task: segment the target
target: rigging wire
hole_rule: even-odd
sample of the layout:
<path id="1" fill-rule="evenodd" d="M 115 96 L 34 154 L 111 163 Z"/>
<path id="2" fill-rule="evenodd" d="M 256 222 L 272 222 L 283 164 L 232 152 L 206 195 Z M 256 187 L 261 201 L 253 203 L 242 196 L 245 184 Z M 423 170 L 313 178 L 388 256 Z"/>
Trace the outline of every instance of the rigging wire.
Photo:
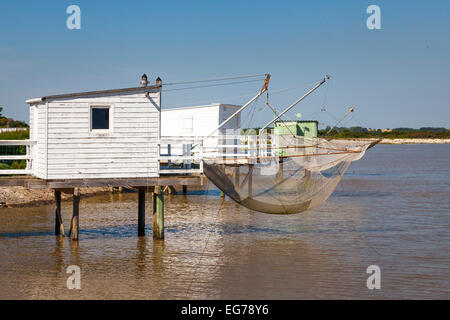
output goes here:
<path id="1" fill-rule="evenodd" d="M 198 80 L 193 80 L 174 82 L 162 84 L 165 86 L 172 85 L 186 84 L 197 83 L 212 82 L 221 81 L 225 81 L 239 79 L 251 78 L 260 77 L 265 77 L 268 75 L 266 74 L 257 74 L 255 75 L 247 75 L 231 77 L 221 78 L 206 79 Z"/>
<path id="2" fill-rule="evenodd" d="M 292 90 L 312 84 L 316 83 L 321 80 L 316 80 L 312 81 L 300 84 L 294 85 L 296 86 L 288 87 L 276 90 L 269 92 L 272 94 L 270 95 L 278 94 L 283 92 Z"/>
<path id="3" fill-rule="evenodd" d="M 250 109 L 248 110 L 250 110 L 247 115 L 243 121 L 241 121 L 241 128 L 243 123 L 244 124 L 248 122 L 246 121 L 250 118 L 248 126 L 249 129 L 251 127 L 252 117 L 253 119 L 254 112 L 256 108 L 257 103 L 259 99 L 259 97 L 254 101 L 253 100 L 252 105 Z"/>
<path id="4" fill-rule="evenodd" d="M 166 108 L 171 108 L 181 106 L 183 106 L 198 105 L 202 103 L 211 103 L 211 100 L 203 100 L 201 101 L 195 101 L 187 103 L 182 103 L 170 105 L 169 107 L 163 107 Z M 220 101 L 226 99 L 232 100 L 233 99 L 242 98 L 251 97 L 255 94 L 254 93 L 251 93 L 243 95 L 228 97 L 218 98 L 214 98 L 215 100 Z"/>
<path id="5" fill-rule="evenodd" d="M 318 81 L 310 81 L 312 82 L 308 82 L 300 84 L 290 87 L 283 88 L 276 90 L 270 90 L 270 95 L 278 94 L 292 90 L 302 87 L 303 87 L 309 84 L 315 83 Z M 174 107 L 183 106 L 195 105 L 201 103 L 208 103 L 212 100 L 202 100 L 200 101 L 194 101 L 186 103 L 184 103 L 174 104 L 168 107 L 163 107 L 166 108 L 170 108 Z M 249 97 L 253 96 L 255 94 L 253 93 L 248 93 L 250 94 L 239 95 L 230 97 L 230 96 L 225 97 L 221 98 L 214 98 L 215 100 L 234 99 Z M 175 90 L 173 89 L 167 89 L 169 90 L 165 90 L 165 92 Z M 186 89 L 184 88 L 179 88 L 182 89 Z M 258 81 L 260 80 L 256 80 L 254 81 Z M 228 84 L 223 84 L 226 85 Z"/>
<path id="6" fill-rule="evenodd" d="M 230 85 L 246 83 L 255 82 L 259 82 L 264 79 L 258 79 L 254 80 L 250 80 L 234 82 L 227 83 L 223 83 L 207 85 L 199 86 L 185 87 L 181 88 L 169 89 L 165 90 L 165 92 L 173 91 L 177 91 L 191 89 L 203 88 L 221 86 Z"/>
<path id="7" fill-rule="evenodd" d="M 323 104 L 322 103 L 324 110 L 327 104 L 328 92 L 329 86 L 329 82 L 326 82 L 326 87 L 324 95 L 324 99 Z"/>

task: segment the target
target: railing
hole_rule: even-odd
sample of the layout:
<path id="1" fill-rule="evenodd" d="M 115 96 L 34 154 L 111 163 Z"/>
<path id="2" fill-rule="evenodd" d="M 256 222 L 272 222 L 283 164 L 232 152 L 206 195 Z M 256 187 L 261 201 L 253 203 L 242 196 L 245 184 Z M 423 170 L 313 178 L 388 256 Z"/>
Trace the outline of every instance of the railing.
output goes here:
<path id="1" fill-rule="evenodd" d="M 240 163 L 246 162 L 254 162 L 259 157 L 271 157 L 276 155 L 278 151 L 275 146 L 275 142 L 270 135 L 265 136 L 251 135 L 229 135 L 214 136 L 204 140 L 204 137 L 176 136 L 172 136 L 162 137 L 160 143 L 160 173 L 203 173 L 203 160 L 209 160 Z"/>
<path id="2" fill-rule="evenodd" d="M 202 160 L 203 154 L 203 137 L 179 136 L 168 136 L 166 137 L 162 137 L 159 144 L 160 154 L 159 163 L 160 161 L 160 173 L 165 174 L 172 174 L 174 173 L 178 174 L 203 173 L 203 164 Z"/>
<path id="3" fill-rule="evenodd" d="M 33 170 L 32 166 L 33 156 L 33 147 L 36 143 L 36 141 L 24 140 L 0 140 L 0 175 L 32 174 Z M 24 169 L 2 169 L 2 167 L 14 167 L 16 162 L 26 160 L 26 165 Z M 20 163 L 17 165 L 20 166 Z"/>

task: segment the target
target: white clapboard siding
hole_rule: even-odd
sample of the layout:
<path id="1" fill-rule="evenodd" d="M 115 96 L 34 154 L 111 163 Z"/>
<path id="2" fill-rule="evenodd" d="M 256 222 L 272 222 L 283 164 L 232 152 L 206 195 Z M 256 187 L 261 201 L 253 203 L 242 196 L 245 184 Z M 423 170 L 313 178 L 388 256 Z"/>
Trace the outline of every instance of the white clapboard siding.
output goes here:
<path id="1" fill-rule="evenodd" d="M 30 107 L 29 113 L 29 117 L 30 129 L 29 127 L 30 140 L 36 140 L 35 134 L 36 126 L 34 125 L 36 120 L 36 106 L 32 105 Z M 31 154 L 30 153 L 31 159 L 31 168 L 32 172 L 36 175 L 37 166 L 37 162 L 34 158 L 34 154 L 35 154 L 37 150 L 37 145 L 33 145 L 29 147 Z"/>
<path id="2" fill-rule="evenodd" d="M 161 136 L 185 136 L 204 137 L 209 135 L 225 120 L 240 108 L 241 106 L 215 103 L 210 105 L 199 106 L 168 109 L 163 109 L 161 113 Z M 223 127 L 225 128 L 214 133 L 214 136 L 225 133 L 225 129 L 231 129 L 240 130 L 240 115 L 238 115 Z M 182 146 L 171 145 L 171 155 L 182 155 Z M 218 142 L 216 138 L 211 138 L 204 142 L 204 146 L 216 146 Z M 168 150 L 166 145 L 161 145 L 161 154 L 167 154 Z"/>
<path id="3" fill-rule="evenodd" d="M 38 120 L 33 123 L 30 111 L 30 123 L 35 127 L 31 131 L 36 130 L 36 150 L 34 158 L 36 165 L 34 174 L 40 178 L 47 179 L 119 178 L 136 178 L 159 177 L 159 150 L 158 146 L 160 135 L 160 90 L 152 90 L 147 97 L 143 92 L 98 95 L 74 98 L 54 99 L 31 106 L 31 110 L 36 107 L 38 111 Z M 110 128 L 107 132 L 91 131 L 90 126 L 92 106 L 110 106 Z"/>
<path id="4" fill-rule="evenodd" d="M 33 123 L 37 124 L 36 133 L 35 138 L 36 136 L 37 142 L 34 156 L 37 161 L 33 161 L 36 165 L 34 169 L 35 175 L 39 178 L 46 178 L 47 169 L 46 165 L 47 159 L 47 154 L 46 150 L 47 144 L 47 124 L 46 126 L 47 118 L 47 105 L 46 103 L 37 105 L 34 107 L 36 108 L 37 120 Z"/>

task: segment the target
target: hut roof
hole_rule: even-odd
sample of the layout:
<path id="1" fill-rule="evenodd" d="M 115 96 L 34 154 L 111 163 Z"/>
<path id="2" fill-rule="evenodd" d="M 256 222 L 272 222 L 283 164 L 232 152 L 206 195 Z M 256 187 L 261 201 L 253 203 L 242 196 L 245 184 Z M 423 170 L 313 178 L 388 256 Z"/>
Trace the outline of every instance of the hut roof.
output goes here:
<path id="1" fill-rule="evenodd" d="M 147 92 L 150 90 L 161 88 L 163 86 L 160 84 L 156 84 L 156 85 L 141 87 L 124 88 L 118 89 L 114 89 L 95 91 L 82 92 L 62 94 L 45 96 L 43 97 L 26 100 L 27 104 L 34 104 L 43 102 L 47 100 L 58 99 L 71 98 L 89 96 L 109 94 L 123 93 L 136 92 Z"/>

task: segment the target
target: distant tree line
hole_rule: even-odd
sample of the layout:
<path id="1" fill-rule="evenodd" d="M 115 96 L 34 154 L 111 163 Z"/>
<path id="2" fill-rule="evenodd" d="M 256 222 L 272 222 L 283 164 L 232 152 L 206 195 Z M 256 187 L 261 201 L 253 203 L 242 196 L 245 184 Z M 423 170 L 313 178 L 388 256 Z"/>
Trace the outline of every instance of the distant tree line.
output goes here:
<path id="1" fill-rule="evenodd" d="M 418 139 L 422 138 L 435 139 L 450 139 L 450 130 L 442 127 L 422 127 L 418 129 L 410 128 L 377 129 L 373 129 L 361 127 L 351 127 L 347 128 L 343 127 L 336 128 L 328 133 L 328 131 L 332 128 L 328 127 L 324 130 L 319 130 L 319 136 L 324 136 L 336 138 L 383 138 L 392 139 L 401 138 Z"/>
<path id="2" fill-rule="evenodd" d="M 331 127 L 329 126 L 324 129 L 318 131 L 319 137 L 346 138 L 384 138 L 391 139 L 402 138 L 417 139 L 421 138 L 434 139 L 450 139 L 450 130 L 442 127 L 422 127 L 418 129 L 410 128 L 377 129 L 366 128 L 361 126 L 349 127 L 337 127 L 330 131 Z M 241 130 L 242 134 L 259 134 L 259 128 L 249 128 Z M 273 132 L 272 128 L 267 128 L 268 133 Z"/>
<path id="3" fill-rule="evenodd" d="M 26 128 L 30 126 L 26 123 L 22 121 L 14 120 L 15 119 L 5 117 L 2 113 L 3 111 L 3 107 L 0 107 L 0 128 Z"/>

